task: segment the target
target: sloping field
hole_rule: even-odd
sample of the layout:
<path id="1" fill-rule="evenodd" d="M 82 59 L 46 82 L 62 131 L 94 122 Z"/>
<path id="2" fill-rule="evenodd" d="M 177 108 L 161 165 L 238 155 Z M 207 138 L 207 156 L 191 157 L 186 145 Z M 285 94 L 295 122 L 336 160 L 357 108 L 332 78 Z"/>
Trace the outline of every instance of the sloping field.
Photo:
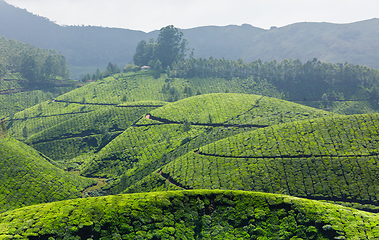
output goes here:
<path id="1" fill-rule="evenodd" d="M 113 139 L 127 129 L 131 125 L 151 110 L 165 104 L 164 102 L 152 102 L 136 102 L 129 104 L 124 104 L 116 106 L 98 107 L 100 109 L 86 113 L 80 114 L 65 121 L 63 121 L 49 128 L 43 130 L 29 137 L 26 142 L 33 145 L 33 147 L 51 158 L 55 160 L 68 160 L 76 157 L 82 154 L 88 154 L 98 151 Z"/>
<path id="2" fill-rule="evenodd" d="M 50 238 L 59 239 L 69 239 L 73 238 L 84 239 L 201 239 L 352 239 L 374 239 L 379 238 L 379 219 L 378 215 L 336 205 L 282 195 L 240 191 L 199 190 L 195 191 L 182 191 L 145 193 L 70 200 L 27 207 L 0 214 L 0 239 L 46 239 Z"/>
<path id="3" fill-rule="evenodd" d="M 239 80 L 235 79 L 228 80 L 212 78 L 206 79 L 171 79 L 162 74 L 160 78 L 154 79 L 152 71 L 135 73 L 117 74 L 99 81 L 93 82 L 62 95 L 50 101 L 46 101 L 17 113 L 5 119 L 8 129 L 8 133 L 15 138 L 33 144 L 42 152 L 55 159 L 69 159 L 95 149 L 99 150 L 100 146 L 96 146 L 96 142 L 101 145 L 101 136 L 92 131 L 93 126 L 87 120 L 97 121 L 93 116 L 99 113 L 105 117 L 104 112 L 116 112 L 108 108 L 125 107 L 123 104 L 136 107 L 145 107 L 150 109 L 164 105 L 164 101 L 174 101 L 202 93 L 231 91 L 235 92 L 252 93 L 264 92 L 272 96 L 279 96 L 276 90 L 265 82 L 256 82 L 252 79 Z M 62 133 L 62 129 L 67 129 L 67 124 L 71 124 L 75 132 L 80 128 L 81 133 L 91 132 L 91 135 L 78 134 L 88 138 L 89 143 L 84 143 L 81 149 L 69 147 L 69 155 L 62 151 L 71 142 L 66 139 L 57 139 L 60 132 L 67 137 L 67 132 Z M 102 119 L 101 125 L 112 127 L 112 116 L 107 119 Z M 44 137 L 50 138 L 54 137 L 55 142 L 51 143 L 52 149 L 48 150 L 47 141 Z M 82 146 L 82 138 L 73 139 L 74 146 Z M 107 132 L 112 132 L 114 129 L 108 127 Z M 135 104 L 142 101 L 142 106 Z M 134 115 L 139 118 L 139 112 Z M 119 131 L 126 130 L 120 127 Z M 83 121 L 78 120 L 83 117 Z"/>
<path id="4" fill-rule="evenodd" d="M 25 206 L 41 203 L 77 198 L 81 196 L 81 192 L 87 186 L 93 184 L 92 180 L 70 174 L 65 172 L 53 165 L 37 151 L 23 143 L 11 138 L 4 138 L 0 137 L 0 154 L 1 158 L 0 165 L 0 212 Z"/>
<path id="5" fill-rule="evenodd" d="M 18 92 L 7 94 L 0 94 L 0 101 L 2 105 L 0 109 L 0 119 L 6 118 L 8 116 L 13 115 L 18 112 L 35 105 L 39 103 L 53 98 L 53 93 L 47 92 L 40 90 L 35 90 L 33 91 L 22 92 Z M 1 80 L 0 83 L 1 86 Z"/>
<path id="6" fill-rule="evenodd" d="M 209 143 L 240 133 L 266 127 L 270 125 L 282 122 L 326 116 L 332 114 L 324 111 L 272 98 L 255 95 L 224 93 L 218 94 L 208 94 L 196 96 L 165 105 L 152 111 L 102 149 L 92 160 L 85 162 L 81 167 L 83 175 L 88 176 L 107 177 L 118 178 L 122 175 L 121 179 L 115 182 L 116 187 L 111 191 L 115 193 L 120 192 L 157 169 L 163 166 L 174 159 Z"/>
<path id="7" fill-rule="evenodd" d="M 129 190 L 136 191 L 143 191 L 144 185 L 148 192 L 154 186 L 146 185 L 146 180 L 166 178 L 171 183 L 186 189 L 235 189 L 278 193 L 282 193 L 314 199 L 371 204 L 377 206 L 379 197 L 378 167 L 379 161 L 379 114 L 374 114 L 362 115 L 338 116 L 306 120 L 278 125 L 243 133 L 209 144 L 178 158 L 159 170 L 151 176 Z M 162 185 L 157 188 L 162 190 Z"/>

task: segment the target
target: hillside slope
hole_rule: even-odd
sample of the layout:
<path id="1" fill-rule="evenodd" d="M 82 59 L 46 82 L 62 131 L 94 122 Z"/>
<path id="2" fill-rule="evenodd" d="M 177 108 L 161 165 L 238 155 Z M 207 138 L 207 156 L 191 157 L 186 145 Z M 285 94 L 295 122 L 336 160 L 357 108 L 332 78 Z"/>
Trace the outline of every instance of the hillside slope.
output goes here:
<path id="1" fill-rule="evenodd" d="M 284 122 L 315 118 L 334 114 L 328 112 L 285 101 L 258 95 L 227 93 L 219 93 L 215 94 L 207 94 L 190 97 L 158 108 L 150 112 L 112 141 L 88 161 L 81 166 L 81 174 L 88 176 L 119 178 L 113 185 L 111 192 L 118 193 L 142 178 L 176 158 L 207 144 L 240 133 L 273 125 Z"/>
<path id="2" fill-rule="evenodd" d="M 185 191 L 150 193 L 111 196 L 96 198 L 78 199 L 28 207 L 0 214 L 0 239 L 10 239 L 14 238 L 25 239 L 46 239 L 50 238 L 59 239 L 77 238 L 84 239 L 188 239 L 357 239 L 374 239 L 378 238 L 379 219 L 377 215 L 335 205 L 281 195 L 238 191 L 221 191 L 199 190 L 197 191 Z"/>
<path id="3" fill-rule="evenodd" d="M 6 138 L 0 137 L 0 154 L 1 158 L 0 165 L 0 212 L 35 204 L 75 198 L 81 197 L 81 192 L 85 187 L 94 183 L 92 179 L 87 179 L 73 175 L 62 170 L 50 163 L 48 159 L 32 148 L 12 138 Z"/>
<path id="4" fill-rule="evenodd" d="M 269 96 L 279 97 L 280 95 L 271 85 L 264 81 L 258 82 L 251 79 L 243 79 L 245 80 L 233 79 L 229 80 L 216 78 L 202 79 L 198 78 L 194 79 L 169 79 L 163 74 L 157 80 L 153 76 L 155 71 L 144 71 L 136 73 L 117 74 L 99 81 L 93 82 L 62 95 L 56 98 L 52 101 L 43 102 L 33 107 L 17 113 L 11 118 L 6 119 L 7 124 L 10 134 L 17 139 L 24 140 L 44 130 L 55 126 L 70 119 L 98 110 L 102 109 L 102 111 L 111 107 L 116 107 L 120 104 L 135 105 L 135 102 L 142 101 L 174 101 L 188 97 L 196 94 L 216 92 L 226 92 L 226 91 L 257 94 L 264 93 Z M 24 128 L 28 131 L 25 135 Z M 108 121 L 102 123 L 108 125 Z"/>
<path id="5" fill-rule="evenodd" d="M 100 106 L 92 111 L 81 114 L 78 114 L 74 117 L 43 130 L 29 137 L 26 142 L 33 145 L 34 148 L 42 152 L 49 157 L 55 160 L 68 160 L 76 157 L 84 153 L 89 154 L 97 152 L 125 130 L 145 114 L 152 110 L 165 104 L 165 102 L 149 101 L 142 101 L 126 104 L 122 104 L 114 106 Z"/>
<path id="6" fill-rule="evenodd" d="M 162 178 L 181 188 L 188 189 L 233 189 L 280 193 L 285 193 L 290 195 L 314 199 L 371 204 L 378 207 L 379 190 L 378 175 L 379 117 L 378 113 L 367 115 L 338 116 L 300 121 L 282 124 L 240 134 L 209 144 L 180 157 L 158 170 L 154 174 L 132 187 L 128 191 L 150 191 L 156 183 L 161 182 L 155 189 L 162 190 Z"/>

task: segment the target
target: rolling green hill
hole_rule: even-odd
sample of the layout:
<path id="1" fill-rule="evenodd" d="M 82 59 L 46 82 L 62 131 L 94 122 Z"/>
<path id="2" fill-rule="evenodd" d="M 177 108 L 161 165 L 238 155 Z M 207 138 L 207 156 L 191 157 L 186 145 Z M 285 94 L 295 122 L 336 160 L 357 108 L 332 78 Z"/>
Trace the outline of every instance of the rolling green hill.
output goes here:
<path id="1" fill-rule="evenodd" d="M 99 152 L 81 166 L 81 174 L 86 176 L 99 177 L 118 178 L 111 186 L 111 193 L 118 193 L 174 159 L 209 143 L 240 133 L 273 125 L 284 122 L 315 118 L 334 114 L 328 112 L 281 100 L 257 95 L 224 93 L 206 94 L 184 99 L 155 109 L 141 119 L 112 141 Z"/>
<path id="2" fill-rule="evenodd" d="M 77 157 L 83 153 L 88 154 L 98 151 L 140 118 L 145 114 L 157 107 L 164 105 L 164 102 L 146 101 L 142 102 L 136 102 L 128 104 L 123 104 L 115 106 L 98 106 L 96 110 L 77 115 L 74 117 L 43 130 L 29 137 L 26 142 L 49 157 L 55 160 L 68 160 Z"/>
<path id="3" fill-rule="evenodd" d="M 0 239 L 46 239 L 50 238 L 59 239 L 185 239 L 374 239 L 378 238 L 379 220 L 378 215 L 336 205 L 282 195 L 240 191 L 199 190 L 195 191 L 185 191 L 146 193 L 110 196 L 97 198 L 78 199 L 27 207 L 0 214 Z"/>
<path id="4" fill-rule="evenodd" d="M 157 70 L 137 71 L 138 66 L 131 66 L 132 72 L 117 74 L 89 83 L 68 80 L 68 70 L 65 57 L 59 53 L 1 37 L 7 34 L 45 48 L 56 48 L 67 54 L 74 71 L 80 72 L 82 67 L 90 69 L 106 64 L 111 59 L 119 64 L 129 62 L 138 41 L 156 36 L 157 32 L 148 33 L 93 27 L 61 27 L 42 18 L 37 18 L 0 0 L 0 21 L 10 24 L 0 24 L 0 217 L 0 240 L 17 239 L 42 240 L 67 239 L 340 239 L 379 239 L 379 216 L 370 212 L 379 212 L 379 114 L 373 114 L 379 110 L 379 71 L 365 66 L 379 67 L 377 36 L 378 19 L 349 24 L 301 23 L 268 30 L 258 29 L 246 24 L 242 26 L 206 27 L 184 30 L 184 36 L 196 50 L 192 57 L 177 62 L 165 71 Z M 121 193 L 135 193 L 82 199 L 78 198 Z M 81 175 L 95 179 L 81 177 L 62 170 L 77 170 Z M 358 114 L 367 114 L 344 116 L 339 114 Z M 21 29 L 28 24 L 28 31 Z"/>
<path id="5" fill-rule="evenodd" d="M 0 165 L 0 212 L 35 204 L 62 200 L 76 198 L 80 197 L 84 188 L 94 183 L 92 179 L 87 179 L 68 173 L 53 165 L 51 160 L 47 158 L 32 148 L 10 137 L 0 137 L 0 154 L 1 158 Z"/>
<path id="6" fill-rule="evenodd" d="M 223 139 L 200 148 L 178 158 L 158 170 L 150 176 L 130 188 L 128 191 L 149 191 L 155 188 L 153 184 L 157 184 L 157 190 L 163 190 L 168 181 L 182 189 L 234 189 L 288 194 L 294 196 L 335 201 L 350 202 L 378 206 L 379 185 L 377 181 L 379 154 L 378 150 L 379 114 L 369 114 L 367 115 L 337 116 L 299 121 L 277 125 L 243 133 Z"/>
<path id="7" fill-rule="evenodd" d="M 46 101 L 37 105 L 14 114 L 11 118 L 9 117 L 5 119 L 9 130 L 9 134 L 19 140 L 25 140 L 29 143 L 33 144 L 37 143 L 37 148 L 42 152 L 55 159 L 62 151 L 60 150 L 52 155 L 50 150 L 45 152 L 45 148 L 42 143 L 48 142 L 51 137 L 62 137 L 61 135 L 69 135 L 71 130 L 78 134 L 81 132 L 92 133 L 85 136 L 89 136 L 99 132 L 99 126 L 95 132 L 92 131 L 94 127 L 91 122 L 87 125 L 87 120 L 92 121 L 93 116 L 100 114 L 97 118 L 101 123 L 100 125 L 109 126 L 107 132 L 112 131 L 113 124 L 111 118 L 105 119 L 105 115 L 99 112 L 112 112 L 111 108 L 115 109 L 122 108 L 121 104 L 125 104 L 134 109 L 139 101 L 146 101 L 141 105 L 146 105 L 151 109 L 157 105 L 148 101 L 172 101 L 182 99 L 196 94 L 212 92 L 227 92 L 225 91 L 248 93 L 256 93 L 260 92 L 270 96 L 280 96 L 280 94 L 266 82 L 257 82 L 251 79 L 240 80 L 236 79 L 227 80 L 214 78 L 210 79 L 171 79 L 162 74 L 160 78 L 154 79 L 154 71 L 143 71 L 145 72 L 118 74 L 96 82 L 89 83 L 84 86 L 57 97 L 52 101 Z M 60 159 L 65 159 L 77 156 L 79 150 L 73 150 L 73 155 L 58 157 Z M 57 149 L 63 149 L 59 146 L 66 146 L 65 142 L 55 144 L 53 147 Z M 140 117 L 140 113 L 136 114 L 136 120 Z M 62 132 L 62 128 L 64 128 L 66 132 Z M 162 106 L 159 102 L 157 106 Z M 132 122 L 130 117 L 129 124 Z M 80 131 L 77 129 L 80 125 Z M 79 119 L 83 116 L 83 120 Z M 104 119 L 99 116 L 102 115 Z"/>

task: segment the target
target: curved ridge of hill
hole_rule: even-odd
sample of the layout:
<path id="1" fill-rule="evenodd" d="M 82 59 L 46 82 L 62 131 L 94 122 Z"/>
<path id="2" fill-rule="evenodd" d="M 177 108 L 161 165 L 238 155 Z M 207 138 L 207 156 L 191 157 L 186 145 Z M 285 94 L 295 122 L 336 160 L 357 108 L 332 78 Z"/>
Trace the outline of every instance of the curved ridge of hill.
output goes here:
<path id="1" fill-rule="evenodd" d="M 197 190 L 195 191 L 183 191 L 144 193 L 70 200 L 27 207 L 0 214 L 0 239 L 46 239 L 50 238 L 59 239 L 77 238 L 86 239 L 90 238 L 95 239 L 199 239 L 203 238 L 218 239 L 300 239 L 378 239 L 379 219 L 378 215 L 336 205 L 282 195 L 241 191 Z"/>
<path id="2" fill-rule="evenodd" d="M 81 192 L 88 186 L 94 183 L 92 179 L 87 179 L 65 172 L 52 164 L 41 154 L 32 148 L 10 137 L 4 138 L 0 137 L 0 154 L 1 158 L 0 165 L 0 212 L 35 204 L 56 201 L 81 197 Z"/>
<path id="3" fill-rule="evenodd" d="M 324 118 L 312 119 L 282 124 L 239 134 L 223 139 L 200 148 L 176 159 L 131 188 L 127 191 L 149 191 L 155 188 L 153 183 L 149 185 L 148 181 L 155 182 L 157 190 L 162 190 L 169 182 L 180 188 L 193 189 L 233 189 L 279 193 L 284 193 L 294 196 L 325 200 L 348 202 L 378 206 L 379 192 L 378 174 L 379 154 L 379 114 L 368 114 L 366 115 L 336 116 Z"/>
<path id="4" fill-rule="evenodd" d="M 46 101 L 17 113 L 5 119 L 9 134 L 19 140 L 34 144 L 37 149 L 55 160 L 62 159 L 67 160 L 94 150 L 98 151 L 103 146 L 99 146 L 102 136 L 95 136 L 87 135 L 83 152 L 76 149 L 83 143 L 81 138 L 74 139 L 75 144 L 67 140 L 57 140 L 56 144 L 49 144 L 53 149 L 49 151 L 45 142 L 52 138 L 60 138 L 64 135 L 69 135 L 70 130 L 62 133 L 62 127 L 66 128 L 71 123 L 77 135 L 79 126 L 84 126 L 79 131 L 91 133 L 94 128 L 91 121 L 86 130 L 85 121 L 80 121 L 80 117 L 93 121 L 92 116 L 96 115 L 96 111 L 103 112 L 110 108 L 128 107 L 132 108 L 143 107 L 150 109 L 164 105 L 164 101 L 173 101 L 191 96 L 196 93 L 219 92 L 232 91 L 232 92 L 255 93 L 262 92 L 271 96 L 279 96 L 278 92 L 265 81 L 260 82 L 249 79 L 240 80 L 236 79 L 227 80 L 223 79 L 168 79 L 163 73 L 160 78 L 154 79 L 154 71 L 143 71 L 136 73 L 117 74 L 99 81 L 93 82 L 58 97 L 50 101 Z M 102 120 L 102 125 L 112 127 L 112 118 Z M 95 126 L 97 133 L 100 126 Z M 69 151 L 63 150 L 68 146 Z M 57 157 L 60 153 L 65 155 Z M 108 128 L 108 132 L 113 130 Z M 63 135 L 58 136 L 61 132 Z"/>
<path id="5" fill-rule="evenodd" d="M 216 94 L 207 94 L 190 97 L 155 109 L 112 141 L 100 151 L 92 159 L 87 161 L 80 167 L 82 175 L 86 176 L 109 177 L 118 179 L 109 187 L 112 193 L 120 192 L 157 169 L 162 167 L 174 159 L 202 146 L 229 136 L 255 129 L 262 128 L 282 122 L 286 122 L 332 115 L 331 113 L 278 99 L 249 94 L 218 93 Z"/>

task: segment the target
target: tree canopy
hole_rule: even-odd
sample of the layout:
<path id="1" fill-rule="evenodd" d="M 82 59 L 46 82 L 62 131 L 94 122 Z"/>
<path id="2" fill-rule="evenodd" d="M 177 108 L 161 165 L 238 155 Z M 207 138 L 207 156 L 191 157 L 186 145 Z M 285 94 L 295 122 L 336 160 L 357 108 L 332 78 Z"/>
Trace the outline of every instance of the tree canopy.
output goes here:
<path id="1" fill-rule="evenodd" d="M 152 38 L 148 43 L 144 40 L 139 42 L 136 48 L 136 52 L 133 57 L 134 64 L 140 66 L 146 65 L 150 65 L 156 68 L 157 64 L 164 69 L 171 66 L 176 61 L 184 60 L 186 49 L 187 51 L 186 45 L 187 47 L 188 41 L 183 38 L 183 33 L 179 29 L 174 27 L 173 25 L 169 25 L 160 29 L 160 33 L 156 41 Z"/>
<path id="2" fill-rule="evenodd" d="M 54 79 L 58 77 L 65 79 L 69 78 L 69 71 L 65 57 L 61 54 L 54 50 L 41 49 L 32 45 L 23 43 L 13 40 L 8 40 L 1 36 L 0 41 L 0 79 L 4 77 L 8 74 L 16 73 L 17 72 L 21 73 L 22 77 L 32 82 L 46 80 Z"/>

